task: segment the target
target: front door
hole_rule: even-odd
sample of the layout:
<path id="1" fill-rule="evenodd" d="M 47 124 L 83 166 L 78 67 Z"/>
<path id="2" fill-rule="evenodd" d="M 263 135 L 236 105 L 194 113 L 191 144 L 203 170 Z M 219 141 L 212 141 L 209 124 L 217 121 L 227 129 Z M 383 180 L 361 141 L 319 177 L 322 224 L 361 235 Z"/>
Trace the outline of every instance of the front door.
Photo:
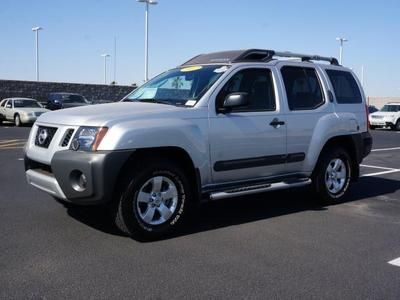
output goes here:
<path id="1" fill-rule="evenodd" d="M 214 184 L 243 180 L 257 179 L 285 173 L 286 143 L 286 135 L 285 116 L 280 113 L 280 107 L 276 90 L 276 84 L 273 73 L 269 68 L 257 67 L 259 68 L 247 68 L 239 70 L 230 78 L 219 92 L 215 100 L 215 107 L 209 107 L 210 111 L 216 111 L 215 115 L 210 114 L 210 142 L 211 164 Z M 246 106 L 232 108 L 232 111 L 219 112 L 227 95 L 238 92 L 247 93 L 248 103 Z"/>

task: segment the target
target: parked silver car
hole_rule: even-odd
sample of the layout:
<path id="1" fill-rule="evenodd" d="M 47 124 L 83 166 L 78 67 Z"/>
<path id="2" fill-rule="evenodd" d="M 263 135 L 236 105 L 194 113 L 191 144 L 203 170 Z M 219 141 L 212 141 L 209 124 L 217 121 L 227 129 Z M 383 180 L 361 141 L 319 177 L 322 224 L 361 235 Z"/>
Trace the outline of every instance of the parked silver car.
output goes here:
<path id="1" fill-rule="evenodd" d="M 361 161 L 371 152 L 372 139 L 368 130 L 367 107 L 361 84 L 351 70 L 340 65 L 335 58 L 254 49 L 213 53 L 197 56 L 180 66 L 159 75 L 127 96 L 122 102 L 73 108 L 52 112 L 41 116 L 32 128 L 25 150 L 25 168 L 28 183 L 63 201 L 84 205 L 108 203 L 116 225 L 127 234 L 151 239 L 175 230 L 197 202 L 222 199 L 287 188 L 311 185 L 323 203 L 338 203 L 343 199 L 350 186 L 359 177 Z"/>
<path id="2" fill-rule="evenodd" d="M 44 113 L 50 111 L 46 109 L 36 100 L 28 98 L 9 98 L 1 101 L 0 104 L 0 124 L 4 121 L 9 121 L 14 122 L 17 127 L 25 124 L 34 123 L 38 117 Z"/>

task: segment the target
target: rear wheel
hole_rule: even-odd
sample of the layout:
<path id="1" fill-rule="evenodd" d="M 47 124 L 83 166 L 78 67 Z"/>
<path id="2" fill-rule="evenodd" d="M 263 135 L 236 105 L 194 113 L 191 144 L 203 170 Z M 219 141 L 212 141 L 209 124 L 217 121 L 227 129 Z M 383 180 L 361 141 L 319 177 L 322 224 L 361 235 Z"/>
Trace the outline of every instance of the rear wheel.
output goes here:
<path id="1" fill-rule="evenodd" d="M 314 171 L 313 180 L 314 187 L 317 194 L 324 203 L 329 204 L 339 203 L 345 195 L 350 185 L 351 173 L 351 159 L 346 150 L 342 148 L 334 148 L 322 154 L 321 158 Z"/>
<path id="2" fill-rule="evenodd" d="M 184 215 L 187 213 L 189 201 L 191 194 L 190 186 L 182 169 L 174 164 L 169 162 L 160 161 L 148 164 L 133 174 L 128 175 L 127 186 L 123 190 L 122 194 L 117 204 L 115 218 L 115 222 L 118 228 L 133 237 L 148 239 L 158 238 L 172 232 L 182 223 Z"/>
<path id="3" fill-rule="evenodd" d="M 16 114 L 14 117 L 14 122 L 16 127 L 18 127 L 22 126 L 22 124 L 19 114 Z"/>

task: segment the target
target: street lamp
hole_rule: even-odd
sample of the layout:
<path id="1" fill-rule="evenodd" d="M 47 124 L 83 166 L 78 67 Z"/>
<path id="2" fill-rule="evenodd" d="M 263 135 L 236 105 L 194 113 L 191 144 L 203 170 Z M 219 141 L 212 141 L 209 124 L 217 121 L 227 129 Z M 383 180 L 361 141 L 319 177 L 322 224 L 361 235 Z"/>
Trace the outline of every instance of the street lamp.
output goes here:
<path id="1" fill-rule="evenodd" d="M 107 58 L 111 56 L 108 54 L 103 54 L 100 56 L 104 58 L 104 84 L 107 84 Z"/>
<path id="2" fill-rule="evenodd" d="M 149 12 L 149 5 L 154 5 L 158 4 L 158 1 L 156 0 L 136 0 L 139 2 L 145 3 L 146 8 L 145 11 L 145 81 L 148 81 L 148 30 Z"/>
<path id="3" fill-rule="evenodd" d="M 36 81 L 39 81 L 39 31 L 43 29 L 42 27 L 35 27 L 31 30 L 35 32 L 36 43 L 35 41 L 36 47 L 35 45 L 36 51 Z"/>
<path id="4" fill-rule="evenodd" d="M 336 38 L 336 40 L 340 42 L 340 54 L 339 61 L 340 65 L 342 65 L 343 55 L 343 46 L 344 42 L 347 42 L 348 40 L 348 39 L 340 37 Z"/>

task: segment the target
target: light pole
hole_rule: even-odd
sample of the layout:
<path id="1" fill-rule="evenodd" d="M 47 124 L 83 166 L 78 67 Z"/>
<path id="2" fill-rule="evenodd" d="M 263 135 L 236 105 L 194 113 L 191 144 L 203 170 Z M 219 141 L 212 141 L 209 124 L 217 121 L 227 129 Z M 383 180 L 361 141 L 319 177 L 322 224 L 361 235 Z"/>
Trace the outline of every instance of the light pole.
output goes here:
<path id="1" fill-rule="evenodd" d="M 139 2 L 145 3 L 146 8 L 145 11 L 145 80 L 147 83 L 148 79 L 148 33 L 149 9 L 149 5 L 154 5 L 158 4 L 158 1 L 156 0 L 136 0 Z"/>
<path id="2" fill-rule="evenodd" d="M 103 54 L 100 56 L 104 58 L 104 84 L 107 84 L 107 58 L 111 56 L 108 54 Z"/>
<path id="3" fill-rule="evenodd" d="M 35 36 L 36 42 L 35 40 L 36 62 L 36 81 L 39 81 L 39 31 L 43 29 L 42 27 L 35 27 L 31 30 L 35 32 Z"/>
<path id="4" fill-rule="evenodd" d="M 336 40 L 340 42 L 340 52 L 339 61 L 340 65 L 342 65 L 343 57 L 343 46 L 344 42 L 347 42 L 348 40 L 348 39 L 340 37 L 336 38 Z"/>

